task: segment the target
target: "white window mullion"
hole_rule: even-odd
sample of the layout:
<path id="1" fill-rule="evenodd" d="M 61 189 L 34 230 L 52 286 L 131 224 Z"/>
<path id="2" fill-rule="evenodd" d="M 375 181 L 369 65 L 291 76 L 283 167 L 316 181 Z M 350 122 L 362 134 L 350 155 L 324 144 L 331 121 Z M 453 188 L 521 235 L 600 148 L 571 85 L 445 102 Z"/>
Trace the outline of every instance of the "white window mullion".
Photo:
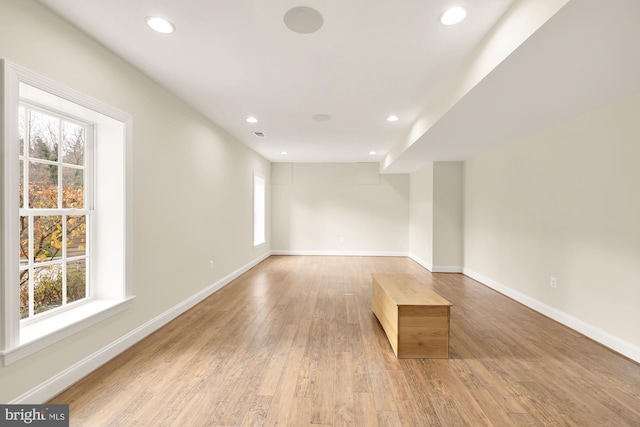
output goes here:
<path id="1" fill-rule="evenodd" d="M 62 158 L 62 129 L 63 123 L 58 117 L 58 131 L 57 138 L 58 136 L 57 159 L 57 173 L 58 177 L 57 179 L 58 193 L 57 208 L 62 210 L 63 206 L 63 187 L 62 182 L 63 177 Z"/>

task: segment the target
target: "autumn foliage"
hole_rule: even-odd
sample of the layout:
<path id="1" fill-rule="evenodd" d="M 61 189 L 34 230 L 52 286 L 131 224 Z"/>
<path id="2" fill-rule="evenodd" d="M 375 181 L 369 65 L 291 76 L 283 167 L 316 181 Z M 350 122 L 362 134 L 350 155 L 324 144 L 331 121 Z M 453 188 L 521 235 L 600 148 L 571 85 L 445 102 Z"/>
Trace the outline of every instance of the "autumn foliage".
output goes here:
<path id="1" fill-rule="evenodd" d="M 28 214 L 20 216 L 20 319 L 29 317 L 30 285 L 33 298 L 33 315 L 86 297 L 87 255 L 86 243 L 87 227 L 87 216 L 83 213 L 75 213 L 72 209 L 85 209 L 84 172 L 84 148 L 85 140 L 83 127 L 37 111 L 21 109 L 21 153 L 20 205 Z"/>
<path id="2" fill-rule="evenodd" d="M 63 265 L 61 261 L 63 253 L 63 239 L 66 238 L 67 258 L 86 254 L 86 215 L 46 215 L 48 216 L 33 216 L 33 261 L 35 266 L 32 270 L 34 286 L 34 315 L 61 305 L 63 300 Z M 85 297 L 86 262 L 83 258 L 66 262 L 66 302 L 76 301 Z M 30 183 L 29 197 L 33 208 L 48 208 L 57 203 L 57 186 L 40 182 Z M 20 301 L 21 319 L 29 315 L 29 269 L 20 270 Z M 29 224 L 28 217 L 20 216 L 20 253 L 21 263 L 26 263 L 29 257 Z M 63 186 L 63 203 L 68 206 L 83 206 L 83 187 Z M 66 221 L 66 236 L 63 235 L 63 217 Z M 39 263 L 47 263 L 39 267 Z"/>

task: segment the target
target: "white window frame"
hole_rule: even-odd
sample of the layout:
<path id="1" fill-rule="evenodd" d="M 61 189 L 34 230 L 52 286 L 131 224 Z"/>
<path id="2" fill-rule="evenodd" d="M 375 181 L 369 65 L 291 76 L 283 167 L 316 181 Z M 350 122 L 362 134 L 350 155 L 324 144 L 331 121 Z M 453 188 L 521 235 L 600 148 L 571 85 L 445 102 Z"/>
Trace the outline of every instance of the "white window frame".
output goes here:
<path id="1" fill-rule="evenodd" d="M 266 243 L 266 181 L 264 177 L 254 172 L 253 177 L 253 246 L 256 247 Z"/>
<path id="2" fill-rule="evenodd" d="M 0 180 L 2 207 L 0 212 L 2 243 L 0 254 L 0 290 L 2 297 L 0 308 L 0 354 L 6 366 L 126 309 L 134 297 L 132 289 L 132 171 L 131 116 L 80 93 L 42 77 L 0 58 L 0 122 L 2 129 L 0 136 L 3 170 Z M 18 276 L 19 264 L 19 193 L 19 178 L 18 113 L 21 100 L 94 124 L 94 197 L 95 219 L 92 228 L 94 245 L 90 249 L 94 257 L 90 280 L 91 286 L 87 298 L 62 310 L 55 310 L 24 322 L 20 320 Z"/>

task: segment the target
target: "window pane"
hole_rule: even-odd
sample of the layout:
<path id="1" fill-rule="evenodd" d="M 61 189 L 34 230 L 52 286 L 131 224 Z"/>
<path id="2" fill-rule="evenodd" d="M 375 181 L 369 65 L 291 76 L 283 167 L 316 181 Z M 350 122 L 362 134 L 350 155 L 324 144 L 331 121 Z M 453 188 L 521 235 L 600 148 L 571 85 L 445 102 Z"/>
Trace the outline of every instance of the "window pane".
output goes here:
<path id="1" fill-rule="evenodd" d="M 63 167 L 62 170 L 62 202 L 63 208 L 75 208 L 79 209 L 84 208 L 84 170 L 75 168 Z"/>
<path id="2" fill-rule="evenodd" d="M 28 292 L 29 286 L 29 270 L 25 269 L 19 271 L 19 277 L 20 299 L 20 320 L 29 316 L 29 296 Z"/>
<path id="3" fill-rule="evenodd" d="M 19 135 L 20 147 L 20 151 L 19 155 L 22 156 L 24 155 L 24 142 L 26 138 L 25 119 L 25 108 L 21 106 L 20 108 L 19 106 Z"/>
<path id="4" fill-rule="evenodd" d="M 36 216 L 34 219 L 34 246 L 33 248 L 34 262 L 40 262 L 49 261 L 62 258 L 62 216 Z"/>
<path id="5" fill-rule="evenodd" d="M 57 208 L 58 196 L 58 166 L 34 162 L 30 162 L 29 167 L 29 207 L 34 208 Z"/>
<path id="6" fill-rule="evenodd" d="M 86 297 L 86 259 L 82 259 L 67 263 L 67 276 L 66 280 L 67 292 L 67 303 L 82 299 Z"/>
<path id="7" fill-rule="evenodd" d="M 67 217 L 67 257 L 71 257 L 82 256 L 86 254 L 86 216 L 70 216 Z"/>
<path id="8" fill-rule="evenodd" d="M 62 151 L 62 162 L 75 165 L 84 165 L 85 139 L 85 131 L 84 127 L 71 123 L 62 121 L 62 134 L 63 138 Z"/>
<path id="9" fill-rule="evenodd" d="M 28 225 L 28 217 L 24 216 L 20 216 L 20 221 L 20 265 L 25 265 L 28 263 L 29 253 L 28 254 L 29 247 L 28 234 L 29 230 Z"/>
<path id="10" fill-rule="evenodd" d="M 51 309 L 62 305 L 62 268 L 61 264 L 49 265 L 51 266 L 38 267 L 34 269 L 34 314 L 38 314 Z"/>
<path id="11" fill-rule="evenodd" d="M 60 129 L 60 120 L 54 117 L 35 111 L 30 111 L 29 130 L 30 151 L 29 155 L 32 157 L 45 160 L 58 161 L 58 146 L 59 144 L 58 137 Z"/>
<path id="12" fill-rule="evenodd" d="M 19 164 L 19 172 L 20 176 L 19 187 L 19 208 L 23 208 L 24 198 L 24 161 L 20 160 Z"/>

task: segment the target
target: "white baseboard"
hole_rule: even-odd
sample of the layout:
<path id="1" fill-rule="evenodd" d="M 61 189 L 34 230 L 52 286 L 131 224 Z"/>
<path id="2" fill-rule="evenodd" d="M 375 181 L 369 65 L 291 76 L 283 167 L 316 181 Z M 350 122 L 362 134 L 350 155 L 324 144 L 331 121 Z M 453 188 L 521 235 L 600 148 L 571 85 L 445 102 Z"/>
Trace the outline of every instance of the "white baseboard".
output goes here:
<path id="1" fill-rule="evenodd" d="M 11 404 L 25 404 L 44 403 L 108 361 L 149 335 L 211 295 L 244 273 L 270 256 L 270 252 L 265 254 L 226 276 L 194 295 L 135 329 L 129 333 L 61 372 L 60 372 L 41 384 L 9 402 Z"/>
<path id="2" fill-rule="evenodd" d="M 431 272 L 433 272 L 433 268 L 432 264 L 431 264 L 412 253 L 409 253 L 408 257 L 417 263 Z"/>
<path id="3" fill-rule="evenodd" d="M 635 345 L 570 315 L 545 304 L 513 289 L 464 267 L 463 274 L 532 309 L 576 331 L 609 348 L 639 363 L 640 363 L 640 347 Z"/>
<path id="4" fill-rule="evenodd" d="M 159 315 L 117 340 L 52 377 L 48 380 L 9 402 L 11 404 L 32 404 L 45 402 L 125 350 L 152 333 L 208 297 L 271 255 L 329 255 L 352 256 L 408 256 L 416 262 L 431 271 L 441 268 L 453 269 L 458 267 L 434 267 L 414 255 L 400 252 L 345 252 L 303 251 L 271 251 L 235 271 L 170 309 Z M 580 320 L 466 268 L 463 268 L 462 273 L 479 282 L 571 328 L 629 358 L 640 363 L 640 347 L 636 346 Z"/>
<path id="5" fill-rule="evenodd" d="M 459 266 L 433 266 L 432 272 L 435 273 L 462 273 L 463 271 L 463 267 Z"/>
<path id="6" fill-rule="evenodd" d="M 412 253 L 409 253 L 408 257 L 416 262 L 428 270 L 433 273 L 463 273 L 463 266 L 435 266 L 431 264 Z"/>
<path id="7" fill-rule="evenodd" d="M 397 257 L 404 257 L 408 256 L 407 252 L 379 251 L 327 251 L 305 250 L 272 250 L 270 254 L 275 255 L 305 256 L 364 256 Z"/>

